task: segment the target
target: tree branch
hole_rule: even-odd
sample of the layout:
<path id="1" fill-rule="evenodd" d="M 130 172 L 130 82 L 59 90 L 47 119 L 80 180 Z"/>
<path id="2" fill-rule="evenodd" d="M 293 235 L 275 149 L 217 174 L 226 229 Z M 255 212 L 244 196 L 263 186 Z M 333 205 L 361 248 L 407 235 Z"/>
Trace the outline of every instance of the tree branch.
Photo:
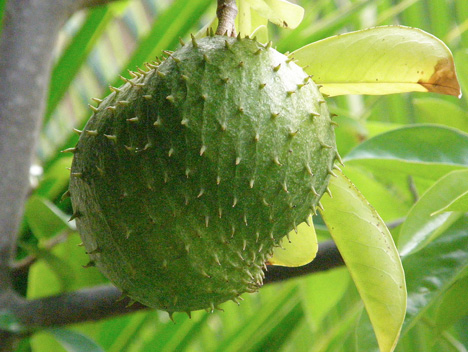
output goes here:
<path id="1" fill-rule="evenodd" d="M 18 305 L 14 312 L 21 324 L 32 330 L 39 328 L 44 328 L 64 325 L 88 321 L 95 321 L 115 316 L 129 313 L 149 308 L 139 303 L 132 304 L 128 298 L 121 299 L 121 293 L 115 286 L 109 285 L 103 285 L 95 287 L 34 300 L 25 301 Z"/>
<path id="2" fill-rule="evenodd" d="M 33 157 L 42 121 L 54 51 L 59 31 L 70 15 L 81 7 L 94 4 L 98 1 L 86 0 L 79 1 L 73 0 L 15 0 L 6 2 L 3 24 L 0 40 L 0 199 L 0 308 L 9 308 L 19 304 L 18 298 L 12 287 L 10 267 L 16 251 L 16 236 L 29 186 L 29 170 Z M 0 331 L 1 342 L 0 351 L 13 350 L 18 338 L 4 331 Z"/>
<path id="3" fill-rule="evenodd" d="M 238 11 L 235 0 L 218 0 L 217 11 L 218 22 L 218 27 L 216 31 L 216 35 L 225 35 L 234 37 L 236 36 L 235 21 Z"/>
<path id="4" fill-rule="evenodd" d="M 128 307 L 129 298 L 118 301 L 121 293 L 117 288 L 111 285 L 105 285 L 50 297 L 23 302 L 15 308 L 14 313 L 23 325 L 31 329 L 58 326 L 82 322 L 99 320 L 148 308 L 138 302 Z M 328 270 L 343 265 L 343 261 L 334 243 L 331 241 L 320 244 L 319 251 L 315 260 L 306 266 L 291 268 L 276 266 L 269 266 L 264 282 L 266 284 L 282 281 L 295 277 Z"/>
<path id="5" fill-rule="evenodd" d="M 332 241 L 319 243 L 319 249 L 316 258 L 310 263 L 306 265 L 298 267 L 269 266 L 264 280 L 264 284 L 267 284 L 282 281 L 292 278 L 318 272 L 325 271 L 344 265 L 344 262 L 334 242 Z"/>

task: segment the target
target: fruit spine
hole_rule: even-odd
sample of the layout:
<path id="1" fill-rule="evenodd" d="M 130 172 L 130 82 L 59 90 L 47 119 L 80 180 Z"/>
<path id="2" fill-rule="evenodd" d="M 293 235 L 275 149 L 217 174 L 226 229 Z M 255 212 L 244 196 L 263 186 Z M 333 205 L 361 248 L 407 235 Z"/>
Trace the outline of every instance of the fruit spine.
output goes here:
<path id="1" fill-rule="evenodd" d="M 96 107 L 77 144 L 71 172 L 70 191 L 78 228 L 91 259 L 106 276 L 133 299 L 149 306 L 171 312 L 212 308 L 229 299 L 236 300 L 242 293 L 256 291 L 262 284 L 264 263 L 280 240 L 313 212 L 326 188 L 337 155 L 332 122 L 325 101 L 311 78 L 288 57 L 251 39 L 210 36 L 184 45 L 175 52 L 166 52 L 167 58 L 161 63 L 147 64 L 147 71 L 139 70 L 121 87 L 116 89 Z"/>

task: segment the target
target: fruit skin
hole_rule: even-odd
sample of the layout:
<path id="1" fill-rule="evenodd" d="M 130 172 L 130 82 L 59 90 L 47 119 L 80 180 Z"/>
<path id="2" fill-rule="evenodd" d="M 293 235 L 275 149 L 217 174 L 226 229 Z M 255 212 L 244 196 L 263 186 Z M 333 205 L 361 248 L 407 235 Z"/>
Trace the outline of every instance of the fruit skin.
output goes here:
<path id="1" fill-rule="evenodd" d="M 327 107 L 317 87 L 302 69 L 286 56 L 253 40 L 216 36 L 195 40 L 172 53 L 159 65 L 149 64 L 147 72 L 142 70 L 101 102 L 88 122 L 77 144 L 71 171 L 70 191 L 78 229 L 93 263 L 126 294 L 145 305 L 170 312 L 215 308 L 219 304 L 247 292 L 255 292 L 262 284 L 264 263 L 282 238 L 310 215 L 325 190 L 337 155 L 333 128 Z"/>

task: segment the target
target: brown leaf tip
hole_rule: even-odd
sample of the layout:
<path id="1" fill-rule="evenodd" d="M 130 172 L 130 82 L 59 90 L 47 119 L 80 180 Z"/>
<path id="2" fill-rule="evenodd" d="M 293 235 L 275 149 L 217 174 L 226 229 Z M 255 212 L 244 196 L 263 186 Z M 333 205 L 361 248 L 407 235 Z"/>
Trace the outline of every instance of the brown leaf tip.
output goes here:
<path id="1" fill-rule="evenodd" d="M 434 68 L 434 72 L 430 78 L 426 81 L 421 80 L 417 82 L 430 92 L 442 94 L 455 96 L 459 98 L 462 96 L 461 91 L 459 83 L 457 77 L 454 63 L 453 58 L 443 58 L 438 61 Z"/>

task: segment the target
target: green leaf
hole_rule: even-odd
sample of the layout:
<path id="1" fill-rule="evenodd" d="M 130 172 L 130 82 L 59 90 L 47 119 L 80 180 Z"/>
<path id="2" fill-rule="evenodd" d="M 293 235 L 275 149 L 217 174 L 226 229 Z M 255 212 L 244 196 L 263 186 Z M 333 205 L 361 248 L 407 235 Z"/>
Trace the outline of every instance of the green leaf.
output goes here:
<path id="1" fill-rule="evenodd" d="M 387 172 L 391 174 L 399 173 L 421 177 L 432 180 L 436 180 L 451 171 L 468 167 L 468 134 L 462 132 L 455 129 L 433 125 L 417 125 L 400 128 L 377 136 L 366 141 L 353 150 L 344 158 L 346 164 L 362 166 L 374 170 Z"/>
<path id="2" fill-rule="evenodd" d="M 198 23 L 200 16 L 204 13 L 211 3 L 211 0 L 195 0 L 187 2 L 186 0 L 174 0 L 168 7 L 156 20 L 154 24 L 146 36 L 140 40 L 139 45 L 132 54 L 121 73 L 122 76 L 128 76 L 127 69 L 133 69 L 153 60 L 157 56 L 161 55 L 162 51 L 173 49 L 179 44 L 179 38 L 184 36 L 192 27 Z M 119 77 L 112 85 L 117 87 L 122 83 Z"/>
<path id="3" fill-rule="evenodd" d="M 406 274 L 408 294 L 408 299 L 407 314 L 402 331 L 402 335 L 407 333 L 412 326 L 423 317 L 429 308 L 458 280 L 465 275 L 468 269 L 468 217 L 464 216 L 438 238 L 421 250 L 413 254 L 403 258 L 403 264 Z"/>
<path id="4" fill-rule="evenodd" d="M 112 17 L 109 11 L 109 7 L 101 6 L 90 10 L 88 15 L 84 23 L 65 50 L 53 68 L 50 82 L 49 95 L 45 116 L 45 122 L 47 122 L 55 109 L 65 94 L 76 75 L 108 23 Z"/>
<path id="5" fill-rule="evenodd" d="M 241 0 L 237 2 L 238 14 L 236 18 L 236 27 L 238 32 L 243 35 L 249 35 L 253 33 L 257 28 L 263 27 L 266 29 L 268 24 L 268 19 L 262 16 L 257 12 L 252 10 L 252 6 L 250 0 Z M 268 31 L 266 31 L 267 39 L 268 42 Z M 265 40 L 263 35 L 263 40 Z"/>
<path id="6" fill-rule="evenodd" d="M 413 104 L 416 110 L 416 118 L 419 123 L 436 123 L 459 129 L 465 132 L 468 132 L 468 112 L 466 111 L 458 104 L 440 99 L 431 97 L 429 98 L 419 98 L 413 100 Z"/>
<path id="7" fill-rule="evenodd" d="M 337 173 L 338 177 L 331 179 L 329 186 L 334 198 L 323 197 L 321 201 L 325 209 L 321 213 L 324 220 L 349 270 L 364 303 L 375 332 L 381 351 L 393 351 L 396 345 L 405 314 L 406 304 L 406 294 L 404 274 L 400 259 L 391 235 L 381 218 L 352 183 L 341 173 Z"/>
<path id="8" fill-rule="evenodd" d="M 457 65 L 458 72 L 459 70 L 460 83 L 462 87 L 462 91 L 465 92 L 464 96 L 464 100 L 467 104 L 468 102 L 468 94 L 466 94 L 466 93 L 468 89 L 468 65 L 466 64 L 468 61 L 468 52 L 466 49 L 466 44 L 464 48 L 463 47 L 455 53 L 455 60 L 458 66 Z"/>
<path id="9" fill-rule="evenodd" d="M 25 218 L 35 236 L 39 239 L 54 237 L 54 236 L 67 229 L 74 229 L 74 224 L 68 221 L 70 217 L 61 211 L 60 209 L 47 199 L 37 196 L 33 196 L 28 199 L 25 211 Z"/>
<path id="10" fill-rule="evenodd" d="M 262 17 L 279 26 L 285 28 L 294 29 L 300 24 L 304 16 L 304 9 L 300 6 L 285 0 L 247 0 L 244 2 L 239 2 L 247 4 Z"/>
<path id="11" fill-rule="evenodd" d="M 72 156 L 65 156 L 60 158 L 52 165 L 47 170 L 41 179 L 40 184 L 33 194 L 52 200 L 62 196 L 65 189 L 67 189 L 68 184 L 70 176 L 70 172 L 69 169 L 71 165 L 72 161 Z"/>
<path id="12" fill-rule="evenodd" d="M 466 297 L 468 290 L 468 276 L 466 276 L 455 282 L 443 296 L 441 301 L 437 308 L 435 321 L 436 323 L 436 328 L 439 333 L 449 328 L 459 320 L 468 314 L 468 301 Z"/>
<path id="13" fill-rule="evenodd" d="M 443 177 L 424 193 L 416 204 L 412 208 L 409 212 L 405 221 L 402 226 L 398 240 L 398 247 L 401 254 L 403 256 L 421 249 L 429 242 L 438 236 L 448 227 L 456 221 L 463 213 L 459 212 L 453 213 L 445 213 L 434 214 L 438 211 L 448 206 L 463 193 L 468 192 L 468 170 L 461 170 L 452 172 Z"/>
<path id="14" fill-rule="evenodd" d="M 305 265 L 311 262 L 315 258 L 318 248 L 317 235 L 316 235 L 314 226 L 310 218 L 310 226 L 306 223 L 302 223 L 297 227 L 297 231 L 291 231 L 288 236 L 285 236 L 281 241 L 280 246 L 274 249 L 272 257 L 268 259 L 268 263 L 272 265 L 291 267 L 295 267 Z"/>
<path id="15" fill-rule="evenodd" d="M 306 318 L 311 324 L 312 329 L 317 330 L 321 325 L 322 321 L 344 295 L 349 284 L 349 274 L 344 268 L 339 270 L 332 270 L 319 273 L 302 278 L 299 283 L 300 287 L 300 292 L 302 296 L 302 303 L 304 307 Z"/>
<path id="16" fill-rule="evenodd" d="M 305 71 L 312 75 L 315 82 L 323 85 L 322 92 L 331 96 L 347 94 L 364 94 L 377 95 L 415 91 L 428 92 L 461 96 L 460 86 L 457 80 L 453 58 L 451 52 L 445 44 L 435 37 L 419 29 L 400 26 L 384 26 L 349 33 L 331 37 L 305 46 L 293 52 L 292 56 L 297 60 L 300 66 L 308 66 Z"/>
<path id="17" fill-rule="evenodd" d="M 5 12 L 5 10 L 6 0 L 0 0 L 0 35 L 1 35 L 3 27 L 3 19 Z"/>
<path id="18" fill-rule="evenodd" d="M 411 206 L 404 198 L 394 187 L 389 187 L 386 183 L 382 182 L 371 173 L 364 169 L 354 167 L 347 164 L 343 171 L 347 177 L 353 181 L 353 182 L 363 195 L 374 207 L 380 215 L 383 218 L 387 221 L 392 221 L 404 217 L 407 213 Z"/>
<path id="19" fill-rule="evenodd" d="M 83 268 L 83 266 L 89 262 L 89 257 L 85 252 L 83 247 L 78 246 L 81 240 L 78 234 L 71 234 L 64 243 L 57 244 L 50 252 L 39 248 L 38 257 L 45 260 L 39 260 L 32 265 L 29 271 L 28 282 L 27 297 L 31 299 L 50 296 L 55 294 L 59 294 L 65 290 L 70 291 L 78 289 L 108 282 L 96 268 Z"/>
<path id="20" fill-rule="evenodd" d="M 468 212 L 468 191 L 463 193 L 457 197 L 451 202 L 448 205 L 433 213 L 430 215 L 436 215 L 440 214 L 444 212 L 458 211 L 463 212 Z"/>
<path id="21" fill-rule="evenodd" d="M 57 328 L 45 330 L 50 334 L 69 352 L 104 352 L 104 350 L 88 337 L 75 331 L 65 329 Z"/>
<path id="22" fill-rule="evenodd" d="M 257 350 L 262 351 L 258 348 L 266 342 L 270 336 L 270 332 L 274 330 L 277 326 L 281 326 L 284 322 L 285 317 L 288 317 L 291 311 L 295 310 L 299 303 L 298 294 L 298 290 L 296 285 L 289 284 L 281 290 L 259 310 L 248 319 L 246 320 L 245 324 L 240 324 L 238 328 L 234 330 L 223 340 L 217 346 L 216 351 L 228 352 L 253 350 Z M 287 323 L 289 327 L 294 325 L 292 321 Z"/>
<path id="23" fill-rule="evenodd" d="M 170 321 L 163 325 L 151 335 L 145 335 L 146 341 L 138 351 L 144 352 L 148 351 L 149 352 L 156 351 L 160 352 L 183 351 L 187 350 L 187 346 L 195 339 L 199 336 L 202 327 L 213 315 L 209 313 L 199 311 L 201 312 L 193 312 L 192 318 L 190 320 L 185 314 L 181 315 L 175 315 L 175 324 L 171 321 Z M 156 321 L 148 321 L 147 326 L 154 326 Z M 156 319 L 161 320 L 157 316 Z"/>

